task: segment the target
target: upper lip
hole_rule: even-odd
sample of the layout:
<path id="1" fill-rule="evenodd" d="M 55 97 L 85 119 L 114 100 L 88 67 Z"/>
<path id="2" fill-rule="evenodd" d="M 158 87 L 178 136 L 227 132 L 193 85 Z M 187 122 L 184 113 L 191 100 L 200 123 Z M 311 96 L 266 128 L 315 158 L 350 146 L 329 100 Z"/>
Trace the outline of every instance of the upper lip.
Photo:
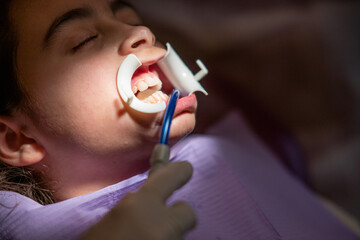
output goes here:
<path id="1" fill-rule="evenodd" d="M 163 59 L 166 54 L 166 52 L 163 53 L 159 52 L 161 53 L 151 54 L 154 55 L 158 55 L 153 58 L 145 59 L 148 57 L 145 57 L 137 56 L 141 62 L 142 64 L 142 66 L 147 67 L 155 64 L 162 59 Z"/>

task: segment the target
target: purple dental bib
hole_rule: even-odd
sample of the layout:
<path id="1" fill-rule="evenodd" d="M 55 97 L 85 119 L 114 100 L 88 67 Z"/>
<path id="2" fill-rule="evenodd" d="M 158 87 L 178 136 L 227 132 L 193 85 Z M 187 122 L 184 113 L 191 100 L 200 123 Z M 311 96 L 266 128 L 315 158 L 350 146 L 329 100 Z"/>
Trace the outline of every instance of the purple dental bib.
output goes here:
<path id="1" fill-rule="evenodd" d="M 172 150 L 172 161 L 187 160 L 194 166 L 194 174 L 189 183 L 175 193 L 169 200 L 169 204 L 178 200 L 186 200 L 194 209 L 198 218 L 198 224 L 196 228 L 186 235 L 185 239 L 207 240 L 244 239 L 248 240 L 257 239 L 299 239 L 334 240 L 358 239 L 342 223 L 326 210 L 312 193 L 283 167 L 275 157 L 250 129 L 239 115 L 231 115 L 212 129 L 209 135 L 193 135 L 179 142 Z M 22 239 L 26 240 L 59 239 L 76 239 L 87 229 L 98 221 L 129 191 L 136 191 L 148 176 L 144 173 L 131 178 L 93 193 L 74 198 L 54 204 L 43 206 L 28 198 L 12 192 L 0 191 L 0 239 Z"/>

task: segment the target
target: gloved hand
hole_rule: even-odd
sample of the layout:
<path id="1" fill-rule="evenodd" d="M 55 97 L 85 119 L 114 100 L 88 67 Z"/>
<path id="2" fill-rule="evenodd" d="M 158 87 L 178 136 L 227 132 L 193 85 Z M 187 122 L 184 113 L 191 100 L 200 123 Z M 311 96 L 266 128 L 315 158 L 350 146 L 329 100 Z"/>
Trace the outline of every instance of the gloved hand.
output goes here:
<path id="1" fill-rule="evenodd" d="M 170 163 L 153 171 L 142 187 L 135 193 L 129 193 L 98 223 L 85 233 L 81 240 L 94 240 L 92 239 L 110 240 L 116 239 L 123 240 L 128 240 L 132 239 L 137 240 L 170 240 L 182 239 L 185 233 L 194 228 L 196 224 L 196 217 L 190 206 L 184 202 L 177 202 L 170 206 L 166 206 L 166 200 L 172 195 L 174 191 L 180 188 L 190 180 L 193 171 L 191 165 L 187 162 L 178 162 L 174 163 Z"/>

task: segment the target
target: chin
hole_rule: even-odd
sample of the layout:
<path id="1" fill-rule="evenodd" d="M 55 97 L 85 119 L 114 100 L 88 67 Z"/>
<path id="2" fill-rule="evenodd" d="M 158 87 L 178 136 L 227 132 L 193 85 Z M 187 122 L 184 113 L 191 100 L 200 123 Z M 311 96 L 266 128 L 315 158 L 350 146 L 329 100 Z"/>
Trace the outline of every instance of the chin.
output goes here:
<path id="1" fill-rule="evenodd" d="M 172 121 L 170 133 L 169 138 L 171 140 L 177 140 L 191 133 L 194 129 L 196 121 L 195 114 L 194 112 L 184 112 L 174 117 Z"/>

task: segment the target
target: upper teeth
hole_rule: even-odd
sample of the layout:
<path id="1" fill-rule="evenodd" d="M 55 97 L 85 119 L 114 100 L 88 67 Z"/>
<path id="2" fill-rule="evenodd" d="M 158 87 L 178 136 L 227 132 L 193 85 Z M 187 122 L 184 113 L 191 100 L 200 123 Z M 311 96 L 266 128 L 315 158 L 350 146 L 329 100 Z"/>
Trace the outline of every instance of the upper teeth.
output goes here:
<path id="1" fill-rule="evenodd" d="M 135 54 L 129 54 L 120 65 L 118 72 L 116 77 L 117 89 L 122 100 L 126 104 L 131 108 L 137 111 L 145 113 L 158 113 L 166 109 L 166 101 L 161 101 L 151 104 L 145 103 L 138 98 L 134 93 L 132 89 L 135 84 L 140 80 L 145 78 L 151 74 L 151 72 L 147 73 L 144 68 L 138 71 L 139 74 L 136 73 L 137 70 L 142 64 Z M 157 75 L 155 72 L 153 75 Z M 142 92 L 144 93 L 149 90 Z"/>
<path id="2" fill-rule="evenodd" d="M 132 85 L 132 90 L 135 95 L 138 91 L 142 92 L 148 89 L 149 88 L 153 87 L 153 89 L 158 90 L 160 90 L 162 86 L 162 82 L 161 81 L 158 77 L 155 76 L 151 77 L 149 76 L 144 79 L 140 80 L 133 86 Z"/>

